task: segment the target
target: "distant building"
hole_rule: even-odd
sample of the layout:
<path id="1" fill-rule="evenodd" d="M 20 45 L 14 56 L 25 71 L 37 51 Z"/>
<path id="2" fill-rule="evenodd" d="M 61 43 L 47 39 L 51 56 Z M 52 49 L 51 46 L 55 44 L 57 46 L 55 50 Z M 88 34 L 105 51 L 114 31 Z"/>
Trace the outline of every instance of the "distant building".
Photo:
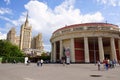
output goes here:
<path id="1" fill-rule="evenodd" d="M 45 48 L 43 46 L 42 35 L 40 32 L 37 36 L 33 37 L 31 45 L 32 50 L 33 49 L 38 49 L 43 50 Z"/>
<path id="2" fill-rule="evenodd" d="M 19 46 L 22 51 L 24 48 L 31 48 L 31 44 L 32 30 L 32 26 L 29 25 L 28 19 L 28 15 L 27 15 L 25 23 L 21 26 L 20 39 L 20 45 Z"/>
<path id="3" fill-rule="evenodd" d="M 32 26 L 29 25 L 28 16 L 27 14 L 26 20 L 24 24 L 22 24 L 20 32 L 20 36 L 17 36 L 16 33 L 15 28 L 12 28 L 7 34 L 7 40 L 16 45 L 27 54 L 31 55 L 31 54 L 35 56 L 35 54 L 38 55 L 40 55 L 44 50 L 42 38 L 42 34 L 41 33 L 36 36 L 32 38 Z"/>
<path id="4" fill-rule="evenodd" d="M 8 39 L 11 43 L 16 44 L 16 40 L 15 42 L 16 38 L 16 33 L 15 28 L 12 28 L 7 34 L 7 41 Z"/>

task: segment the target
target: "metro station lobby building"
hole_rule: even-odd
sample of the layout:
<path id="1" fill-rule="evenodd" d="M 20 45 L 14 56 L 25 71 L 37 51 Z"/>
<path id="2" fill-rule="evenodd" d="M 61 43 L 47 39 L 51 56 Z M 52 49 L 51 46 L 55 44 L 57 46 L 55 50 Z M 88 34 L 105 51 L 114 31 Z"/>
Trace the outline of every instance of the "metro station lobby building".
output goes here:
<path id="1" fill-rule="evenodd" d="M 62 59 L 63 56 L 64 58 L 65 50 L 69 48 L 70 52 L 70 60 L 71 62 L 84 63 L 88 63 L 95 62 L 99 60 L 102 62 L 103 60 L 107 58 L 111 60 L 115 60 L 114 59 L 117 61 L 120 60 L 120 29 L 117 25 L 106 23 L 81 23 L 83 24 L 78 24 L 67 26 L 66 26 L 55 31 L 52 35 L 50 40 L 51 42 L 52 48 L 51 57 L 51 61 L 55 62 Z"/>

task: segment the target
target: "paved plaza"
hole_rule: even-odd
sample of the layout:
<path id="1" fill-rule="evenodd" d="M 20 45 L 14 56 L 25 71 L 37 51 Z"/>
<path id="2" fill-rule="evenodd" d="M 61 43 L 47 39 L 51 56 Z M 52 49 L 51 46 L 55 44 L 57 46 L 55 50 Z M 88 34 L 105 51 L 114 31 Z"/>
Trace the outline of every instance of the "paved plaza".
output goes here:
<path id="1" fill-rule="evenodd" d="M 118 65 L 113 69 L 109 69 L 108 71 L 101 69 L 103 70 L 99 71 L 97 69 L 97 64 L 96 66 L 93 64 L 72 64 L 63 66 L 62 64 L 43 64 L 42 68 L 40 65 L 39 67 L 35 64 L 33 63 L 28 66 L 27 66 L 23 64 L 0 64 L 0 80 L 120 80 L 120 66 Z"/>

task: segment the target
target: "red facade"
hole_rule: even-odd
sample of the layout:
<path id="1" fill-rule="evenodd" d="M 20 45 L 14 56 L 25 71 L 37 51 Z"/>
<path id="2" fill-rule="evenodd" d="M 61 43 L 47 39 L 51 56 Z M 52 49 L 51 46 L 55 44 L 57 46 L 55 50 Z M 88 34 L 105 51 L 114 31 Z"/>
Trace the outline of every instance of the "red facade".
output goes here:
<path id="1" fill-rule="evenodd" d="M 85 58 L 84 45 L 84 39 L 82 38 L 75 38 L 74 41 L 75 56 L 75 62 L 80 63 L 85 62 Z M 97 62 L 99 59 L 100 61 L 99 56 L 99 50 L 97 37 L 95 40 L 93 38 L 89 38 L 88 42 L 89 52 L 89 58 L 90 62 Z M 56 61 L 59 61 L 60 59 L 60 42 L 58 42 L 60 41 L 56 42 Z M 120 60 L 120 57 L 118 45 L 118 41 L 119 40 L 115 39 L 115 44 L 116 52 L 117 60 Z M 103 49 L 105 47 L 109 47 L 110 45 L 110 39 L 108 40 L 109 39 L 104 38 L 103 41 Z M 109 58 L 110 60 L 110 53 L 105 53 L 105 50 L 104 52 L 104 56 L 105 58 Z M 107 40 L 107 42 L 105 41 Z"/>
<path id="2" fill-rule="evenodd" d="M 74 44 L 75 42 L 75 61 L 78 62 L 85 62 L 84 59 L 84 45 L 83 40 L 77 39 L 76 38 Z"/>
<path id="3" fill-rule="evenodd" d="M 85 55 L 84 50 L 84 40 L 82 39 L 75 39 L 75 43 L 74 41 L 75 45 L 75 61 L 78 62 L 85 62 L 85 57 L 84 53 Z M 95 62 L 96 60 L 96 63 L 99 59 L 99 53 L 97 40 L 96 40 L 95 44 L 92 38 L 88 44 L 89 44 L 89 56 L 90 62 Z"/>
<path id="4" fill-rule="evenodd" d="M 97 62 L 99 59 L 99 53 L 98 44 L 98 40 L 96 39 L 97 40 L 91 39 L 89 41 L 89 54 L 90 62 Z"/>
<path id="5" fill-rule="evenodd" d="M 120 60 L 119 48 L 118 44 L 118 40 L 116 39 L 115 38 L 115 42 L 116 52 L 117 60 Z"/>

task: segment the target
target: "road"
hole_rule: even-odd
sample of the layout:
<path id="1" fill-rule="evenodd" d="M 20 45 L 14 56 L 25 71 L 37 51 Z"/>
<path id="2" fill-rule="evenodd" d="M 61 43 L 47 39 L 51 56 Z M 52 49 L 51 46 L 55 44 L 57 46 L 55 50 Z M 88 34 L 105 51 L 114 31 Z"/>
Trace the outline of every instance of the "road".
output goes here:
<path id="1" fill-rule="evenodd" d="M 23 64 L 0 64 L 0 80 L 119 80 L 120 78 L 120 66 L 118 65 L 113 69 L 109 69 L 108 71 L 101 69 L 101 71 L 99 71 L 97 70 L 97 66 L 96 66 L 93 64 L 72 64 L 63 66 L 62 64 L 43 64 L 42 68 L 40 65 L 39 67 L 35 64 L 33 63 L 28 66 L 27 66 Z"/>

